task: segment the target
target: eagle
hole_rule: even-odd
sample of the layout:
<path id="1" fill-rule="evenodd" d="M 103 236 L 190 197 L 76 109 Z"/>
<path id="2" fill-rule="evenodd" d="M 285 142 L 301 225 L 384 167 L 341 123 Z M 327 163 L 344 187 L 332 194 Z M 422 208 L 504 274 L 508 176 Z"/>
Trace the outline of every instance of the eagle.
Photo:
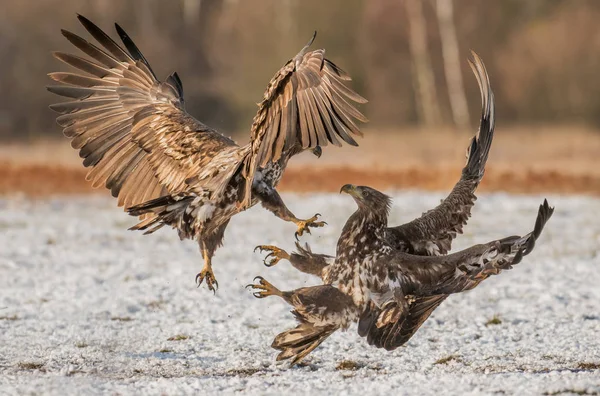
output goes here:
<path id="1" fill-rule="evenodd" d="M 392 350 L 407 341 L 429 315 L 450 293 L 420 295 L 418 302 L 412 294 L 407 300 L 413 308 L 409 310 L 411 322 L 399 323 L 393 331 L 405 334 L 403 342 L 391 340 L 384 346 L 384 338 L 391 335 L 391 327 L 369 331 L 369 319 L 378 318 L 382 311 L 374 302 L 355 304 L 350 293 L 340 292 L 341 288 L 332 286 L 334 279 L 329 273 L 339 257 L 323 254 L 313 253 L 308 245 L 304 248 L 296 242 L 298 251 L 291 254 L 274 246 L 262 245 L 256 248 L 271 251 L 265 258 L 265 265 L 272 266 L 286 258 L 294 267 L 303 272 L 318 276 L 324 281 L 325 285 L 288 292 L 281 292 L 261 277 L 256 278 L 261 282 L 253 286 L 257 288 L 256 297 L 265 297 L 273 294 L 280 295 L 294 307 L 293 312 L 300 324 L 296 329 L 283 333 L 274 340 L 273 347 L 282 351 L 277 360 L 292 358 L 292 364 L 300 361 L 334 331 L 339 328 L 346 329 L 354 320 L 362 319 L 359 331 L 372 344 Z M 411 266 L 424 260 L 445 260 L 451 248 L 451 243 L 467 222 L 476 199 L 475 191 L 484 176 L 485 166 L 492 143 L 495 123 L 494 97 L 485 67 L 480 57 L 472 51 L 473 60 L 469 62 L 479 84 L 482 101 L 482 111 L 479 129 L 467 148 L 467 162 L 462 171 L 461 177 L 449 195 L 440 205 L 408 223 L 394 227 L 387 227 L 387 213 L 390 203 L 389 198 L 367 187 L 355 188 L 372 191 L 375 198 L 381 198 L 375 206 L 386 211 L 385 231 L 379 236 L 393 253 L 410 257 L 406 265 Z M 321 308 L 321 315 L 332 313 L 338 320 L 337 326 L 314 327 L 322 316 L 314 316 L 310 310 L 319 308 L 317 298 L 328 300 L 330 305 Z M 535 239 L 552 212 L 545 202 L 537 219 L 544 222 L 539 225 L 531 238 Z M 355 244 L 351 254 L 370 249 L 368 235 L 359 238 L 354 235 Z M 502 260 L 516 264 L 521 258 L 508 256 Z M 341 190 L 348 192 L 353 191 L 354 187 L 349 185 Z M 346 272 L 356 270 L 359 266 L 346 267 Z M 464 261 L 477 259 L 465 254 Z M 313 337 L 310 342 L 305 336 L 309 332 Z M 303 341 L 291 342 L 296 337 Z M 474 287 L 473 283 L 463 290 Z M 515 249 L 523 244 L 514 244 Z M 458 287 L 451 292 L 460 292 Z M 364 319 L 357 315 L 364 314 Z M 453 256 L 459 260 L 461 256 Z"/>
<path id="2" fill-rule="evenodd" d="M 475 192 L 483 178 L 487 161 L 493 140 L 495 125 L 495 113 L 494 96 L 483 60 L 474 51 L 472 53 L 473 60 L 469 59 L 469 63 L 476 78 L 480 89 L 482 104 L 480 123 L 477 133 L 471 140 L 466 151 L 466 164 L 462 170 L 461 177 L 447 197 L 436 207 L 424 213 L 419 217 L 407 223 L 397 226 L 388 227 L 385 236 L 387 241 L 394 249 L 411 254 L 430 256 L 439 256 L 447 254 L 451 249 L 452 241 L 461 233 L 471 214 L 471 210 L 477 198 Z M 321 276 L 317 271 L 335 260 L 334 256 L 312 252 L 307 243 L 305 247 L 296 242 L 297 251 L 290 254 L 277 246 L 269 245 L 259 245 L 254 249 L 268 252 L 264 259 L 264 264 L 269 267 L 276 265 L 282 259 L 289 260 L 291 265 L 306 273 L 310 267 L 314 275 Z"/>
<path id="3" fill-rule="evenodd" d="M 280 351 L 276 360 L 291 359 L 291 365 L 297 364 L 336 330 L 346 330 L 353 322 L 358 322 L 358 334 L 371 345 L 391 351 L 406 343 L 435 309 L 450 295 L 473 289 L 490 276 L 512 268 L 531 252 L 545 225 L 554 212 L 546 200 L 540 206 L 533 231 L 523 236 L 512 236 L 473 246 L 458 252 L 442 256 L 425 256 L 407 253 L 397 249 L 389 242 L 387 222 L 391 203 L 390 197 L 370 187 L 346 184 L 340 189 L 354 198 L 358 208 L 347 221 L 338 240 L 335 261 L 319 269 L 324 284 L 287 291 L 280 290 L 261 277 L 255 278 L 256 284 L 248 285 L 253 288 L 255 297 L 279 296 L 293 307 L 293 313 L 299 323 L 296 327 L 278 334 L 271 346 Z M 315 273 L 315 267 L 311 267 L 309 273 Z"/>
<path id="4" fill-rule="evenodd" d="M 297 224 L 296 239 L 312 227 L 322 227 L 326 223 L 318 221 L 319 213 L 308 219 L 297 218 L 286 206 L 276 189 L 290 158 L 308 149 L 319 158 L 322 148 L 330 143 L 339 147 L 343 143 L 358 146 L 353 136 L 363 136 L 357 124 L 368 120 L 355 106 L 367 101 L 347 86 L 350 76 L 326 57 L 323 49 L 308 51 L 316 32 L 305 47 L 276 73 L 269 83 L 251 125 L 249 143 L 242 146 L 186 113 L 182 81 L 175 72 L 161 82 L 144 56 L 127 33 L 116 23 L 115 27 L 123 47 L 88 19 L 78 14 L 79 21 L 96 42 L 91 42 L 64 29 L 62 35 L 87 57 L 55 51 L 54 57 L 74 68 L 76 72 L 53 72 L 48 76 L 60 84 L 47 87 L 50 92 L 69 99 L 65 102 L 51 105 L 51 109 L 61 114 L 56 120 L 83 160 L 84 167 L 91 168 L 86 177 L 95 188 L 104 185 L 131 216 L 140 216 L 141 221 L 130 229 L 151 233 L 166 225 L 177 229 L 180 239 L 197 239 L 205 265 L 195 278 L 199 287 L 204 282 L 214 293 L 218 287 L 211 263 L 214 253 L 222 244 L 225 230 L 232 216 L 258 203 L 281 219 Z"/>

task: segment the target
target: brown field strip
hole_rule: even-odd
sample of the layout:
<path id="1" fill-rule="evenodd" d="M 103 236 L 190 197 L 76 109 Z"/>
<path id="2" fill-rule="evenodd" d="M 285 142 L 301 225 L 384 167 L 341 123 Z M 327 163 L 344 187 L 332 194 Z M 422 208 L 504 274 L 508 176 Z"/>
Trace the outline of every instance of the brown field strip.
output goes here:
<path id="1" fill-rule="evenodd" d="M 445 167 L 441 169 L 416 167 L 401 169 L 358 169 L 349 167 L 328 165 L 324 167 L 292 167 L 287 170 L 280 185 L 280 191 L 305 192 L 338 192 L 342 184 L 349 183 L 369 185 L 382 190 L 404 189 L 420 189 L 432 191 L 448 191 L 459 178 L 460 168 Z M 53 195 L 101 193 L 108 194 L 103 188 L 92 189 L 90 183 L 84 180 L 87 170 L 70 166 L 27 164 L 17 164 L 6 162 L 0 164 L 0 195 L 24 194 L 37 197 Z M 600 175 L 562 174 L 556 171 L 522 170 L 518 172 L 497 169 L 490 167 L 486 172 L 479 191 L 502 191 L 514 193 L 559 193 L 572 194 L 576 193 L 600 195 Z"/>

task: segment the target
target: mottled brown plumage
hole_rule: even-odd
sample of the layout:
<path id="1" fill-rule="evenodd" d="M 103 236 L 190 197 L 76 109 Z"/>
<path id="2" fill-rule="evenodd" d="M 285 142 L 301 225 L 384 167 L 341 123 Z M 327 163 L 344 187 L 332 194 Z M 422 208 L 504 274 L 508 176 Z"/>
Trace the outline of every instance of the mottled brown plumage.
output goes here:
<path id="1" fill-rule="evenodd" d="M 211 267 L 211 258 L 221 243 L 226 226 L 232 216 L 259 202 L 277 216 L 298 226 L 297 236 L 323 225 L 315 216 L 307 220 L 298 219 L 285 205 L 275 189 L 290 158 L 307 149 L 320 156 L 322 146 L 344 142 L 356 145 L 353 135 L 361 135 L 355 121 L 367 120 L 352 104 L 367 102 L 343 84 L 351 78 L 325 57 L 325 50 L 308 51 L 313 40 L 277 72 L 269 84 L 252 125 L 250 143 L 240 147 L 235 142 L 198 121 L 185 111 L 182 82 L 175 72 L 163 82 L 159 81 L 145 57 L 121 27 L 115 27 L 125 49 L 84 16 L 77 16 L 97 45 L 63 29 L 62 34 L 76 47 L 86 54 L 87 58 L 60 52 L 53 53 L 57 58 L 78 71 L 50 73 L 50 77 L 62 85 L 50 86 L 48 90 L 70 100 L 50 107 L 61 114 L 56 120 L 90 169 L 87 177 L 95 188 L 104 185 L 129 213 L 142 218 L 142 222 L 133 228 L 152 232 L 166 224 L 176 228 L 180 237 L 198 240 L 206 265 L 196 278 L 200 284 L 205 278 L 211 291 L 217 286 Z"/>
<path id="2" fill-rule="evenodd" d="M 426 319 L 449 295 L 473 289 L 488 277 L 509 269 L 520 262 L 523 257 L 531 252 L 553 210 L 546 201 L 540 206 L 534 230 L 523 236 L 513 236 L 474 246 L 459 252 L 442 256 L 425 256 L 406 253 L 395 248 L 386 237 L 388 212 L 391 201 L 386 195 L 366 186 L 345 185 L 341 190 L 353 196 L 359 208 L 347 221 L 338 242 L 335 260 L 322 271 L 324 285 L 315 288 L 330 287 L 338 291 L 328 291 L 328 298 L 312 298 L 306 308 L 300 300 L 293 303 L 294 313 L 301 324 L 296 328 L 280 334 L 276 339 L 286 339 L 286 344 L 275 342 L 273 347 L 282 350 L 277 359 L 291 358 L 293 363 L 298 362 L 337 329 L 347 329 L 349 322 L 358 321 L 358 334 L 366 338 L 369 344 L 389 350 L 395 349 L 408 341 Z M 285 296 L 311 293 L 310 288 L 303 288 L 288 292 L 280 292 L 261 278 L 259 283 L 251 286 L 259 291 L 257 297 L 272 295 Z M 315 317 L 315 313 L 330 313 Z M 311 315 L 303 314 L 305 308 Z M 335 303 L 335 310 L 330 309 Z"/>
<path id="3" fill-rule="evenodd" d="M 482 108 L 479 128 L 476 135 L 472 138 L 467 149 L 467 161 L 460 178 L 450 193 L 437 207 L 426 212 L 421 216 L 407 223 L 398 226 L 388 227 L 386 234 L 387 242 L 397 250 L 418 255 L 437 256 L 447 254 L 450 250 L 453 239 L 461 233 L 471 214 L 471 210 L 476 200 L 475 192 L 485 173 L 485 167 L 493 139 L 495 124 L 495 110 L 493 93 L 484 63 L 478 55 L 473 52 L 473 60 L 468 60 L 479 85 L 482 101 Z M 256 247 L 269 252 L 265 259 L 266 266 L 272 266 L 282 259 L 288 259 L 292 265 L 305 267 L 310 265 L 323 267 L 334 262 L 335 257 L 331 255 L 313 253 L 308 245 L 303 249 L 297 244 L 298 251 L 290 254 L 274 246 L 262 246 Z"/>
<path id="4" fill-rule="evenodd" d="M 345 308 L 339 306 L 336 311 L 345 313 L 345 317 L 331 317 L 329 321 L 311 321 L 303 317 L 299 319 L 301 324 L 294 332 L 296 344 L 289 344 L 286 356 L 297 362 L 332 333 L 331 327 L 345 329 L 349 321 L 358 321 L 358 334 L 367 338 L 368 344 L 391 350 L 405 343 L 429 316 L 450 294 L 472 289 L 488 276 L 509 268 L 520 261 L 522 256 L 530 252 L 544 225 L 553 212 L 546 202 L 540 208 L 534 231 L 523 237 L 511 237 L 481 245 L 447 256 L 454 238 L 461 233 L 476 199 L 474 193 L 483 176 L 493 137 L 495 121 L 494 98 L 485 68 L 480 58 L 473 52 L 473 60 L 470 64 L 479 83 L 482 99 L 482 115 L 478 132 L 467 149 L 467 163 L 458 182 L 449 195 L 439 206 L 407 224 L 388 228 L 387 221 L 391 200 L 385 195 L 371 188 L 346 185 L 341 189 L 354 197 L 359 209 L 348 220 L 339 239 L 335 256 L 313 253 L 308 245 L 304 248 L 297 243 L 298 251 L 290 254 L 274 246 L 258 246 L 269 253 L 265 258 L 266 266 L 272 266 L 282 259 L 287 259 L 298 270 L 320 277 L 327 286 L 337 287 L 339 294 L 353 299 Z M 299 337 L 298 332 L 301 326 L 307 337 Z M 319 312 L 319 304 L 312 303 L 312 309 Z M 266 281 L 253 286 L 261 289 Z M 296 318 L 301 310 L 295 305 Z M 321 304 L 332 304 L 323 299 Z M 271 294 L 265 291 L 260 297 Z M 316 339 L 313 334 L 323 334 Z"/>

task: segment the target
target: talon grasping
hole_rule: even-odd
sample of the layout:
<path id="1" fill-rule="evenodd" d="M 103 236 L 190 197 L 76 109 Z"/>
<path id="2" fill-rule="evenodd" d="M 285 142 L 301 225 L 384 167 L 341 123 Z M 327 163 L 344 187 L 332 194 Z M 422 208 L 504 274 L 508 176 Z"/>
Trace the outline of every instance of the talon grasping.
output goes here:
<path id="1" fill-rule="evenodd" d="M 254 252 L 258 249 L 261 253 L 264 251 L 270 251 L 265 257 L 263 261 L 264 265 L 268 267 L 271 267 L 275 265 L 282 259 L 289 260 L 291 255 L 284 250 L 272 245 L 260 245 L 255 247 Z"/>
<path id="2" fill-rule="evenodd" d="M 263 278 L 260 276 L 256 276 L 253 281 L 259 280 L 259 284 L 250 284 L 245 287 L 249 288 L 260 290 L 258 291 L 253 291 L 254 297 L 259 298 L 264 298 L 271 295 L 282 296 L 282 292 Z"/>
<path id="3" fill-rule="evenodd" d="M 310 234 L 311 232 L 309 227 L 324 227 L 327 223 L 323 221 L 316 221 L 321 215 L 318 213 L 312 217 L 306 220 L 299 220 L 294 223 L 298 226 L 297 232 L 296 230 L 295 237 L 297 241 L 301 235 L 302 236 L 305 232 Z"/>
<path id="4" fill-rule="evenodd" d="M 205 279 L 209 290 L 213 291 L 214 294 L 218 288 L 218 283 L 210 266 L 205 266 L 200 273 L 197 274 L 195 280 L 197 284 L 199 288 Z"/>

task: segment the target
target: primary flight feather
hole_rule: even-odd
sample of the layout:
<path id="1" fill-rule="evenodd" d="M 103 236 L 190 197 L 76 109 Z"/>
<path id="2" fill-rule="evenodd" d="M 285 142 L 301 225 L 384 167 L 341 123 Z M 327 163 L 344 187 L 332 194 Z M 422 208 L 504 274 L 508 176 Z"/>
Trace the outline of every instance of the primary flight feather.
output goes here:
<path id="1" fill-rule="evenodd" d="M 204 280 L 213 292 L 218 286 L 210 261 L 215 251 L 222 243 L 224 232 L 231 217 L 259 202 L 281 219 L 293 222 L 298 226 L 297 236 L 323 225 L 315 216 L 307 220 L 299 219 L 288 209 L 275 189 L 291 156 L 310 149 L 318 156 L 325 145 L 357 144 L 353 137 L 362 135 L 356 123 L 368 121 L 353 104 L 367 101 L 344 84 L 351 78 L 325 57 L 325 51 L 321 49 L 310 51 L 308 47 L 314 39 L 280 69 L 269 83 L 251 127 L 250 143 L 242 146 L 195 119 L 185 111 L 182 82 L 176 72 L 163 81 L 158 80 L 149 63 L 125 31 L 117 24 L 116 30 L 125 48 L 118 44 L 87 18 L 78 15 L 79 20 L 96 44 L 66 30 L 62 34 L 87 57 L 60 52 L 53 53 L 57 59 L 75 68 L 77 72 L 56 72 L 48 75 L 61 85 L 49 86 L 47 90 L 70 100 L 50 106 L 59 114 L 57 121 L 90 170 L 87 176 L 94 188 L 105 185 L 131 215 L 140 216 L 142 221 L 132 228 L 152 232 L 165 225 L 177 228 L 180 238 L 197 239 L 204 259 L 204 267 L 195 279 L 200 285 Z"/>

